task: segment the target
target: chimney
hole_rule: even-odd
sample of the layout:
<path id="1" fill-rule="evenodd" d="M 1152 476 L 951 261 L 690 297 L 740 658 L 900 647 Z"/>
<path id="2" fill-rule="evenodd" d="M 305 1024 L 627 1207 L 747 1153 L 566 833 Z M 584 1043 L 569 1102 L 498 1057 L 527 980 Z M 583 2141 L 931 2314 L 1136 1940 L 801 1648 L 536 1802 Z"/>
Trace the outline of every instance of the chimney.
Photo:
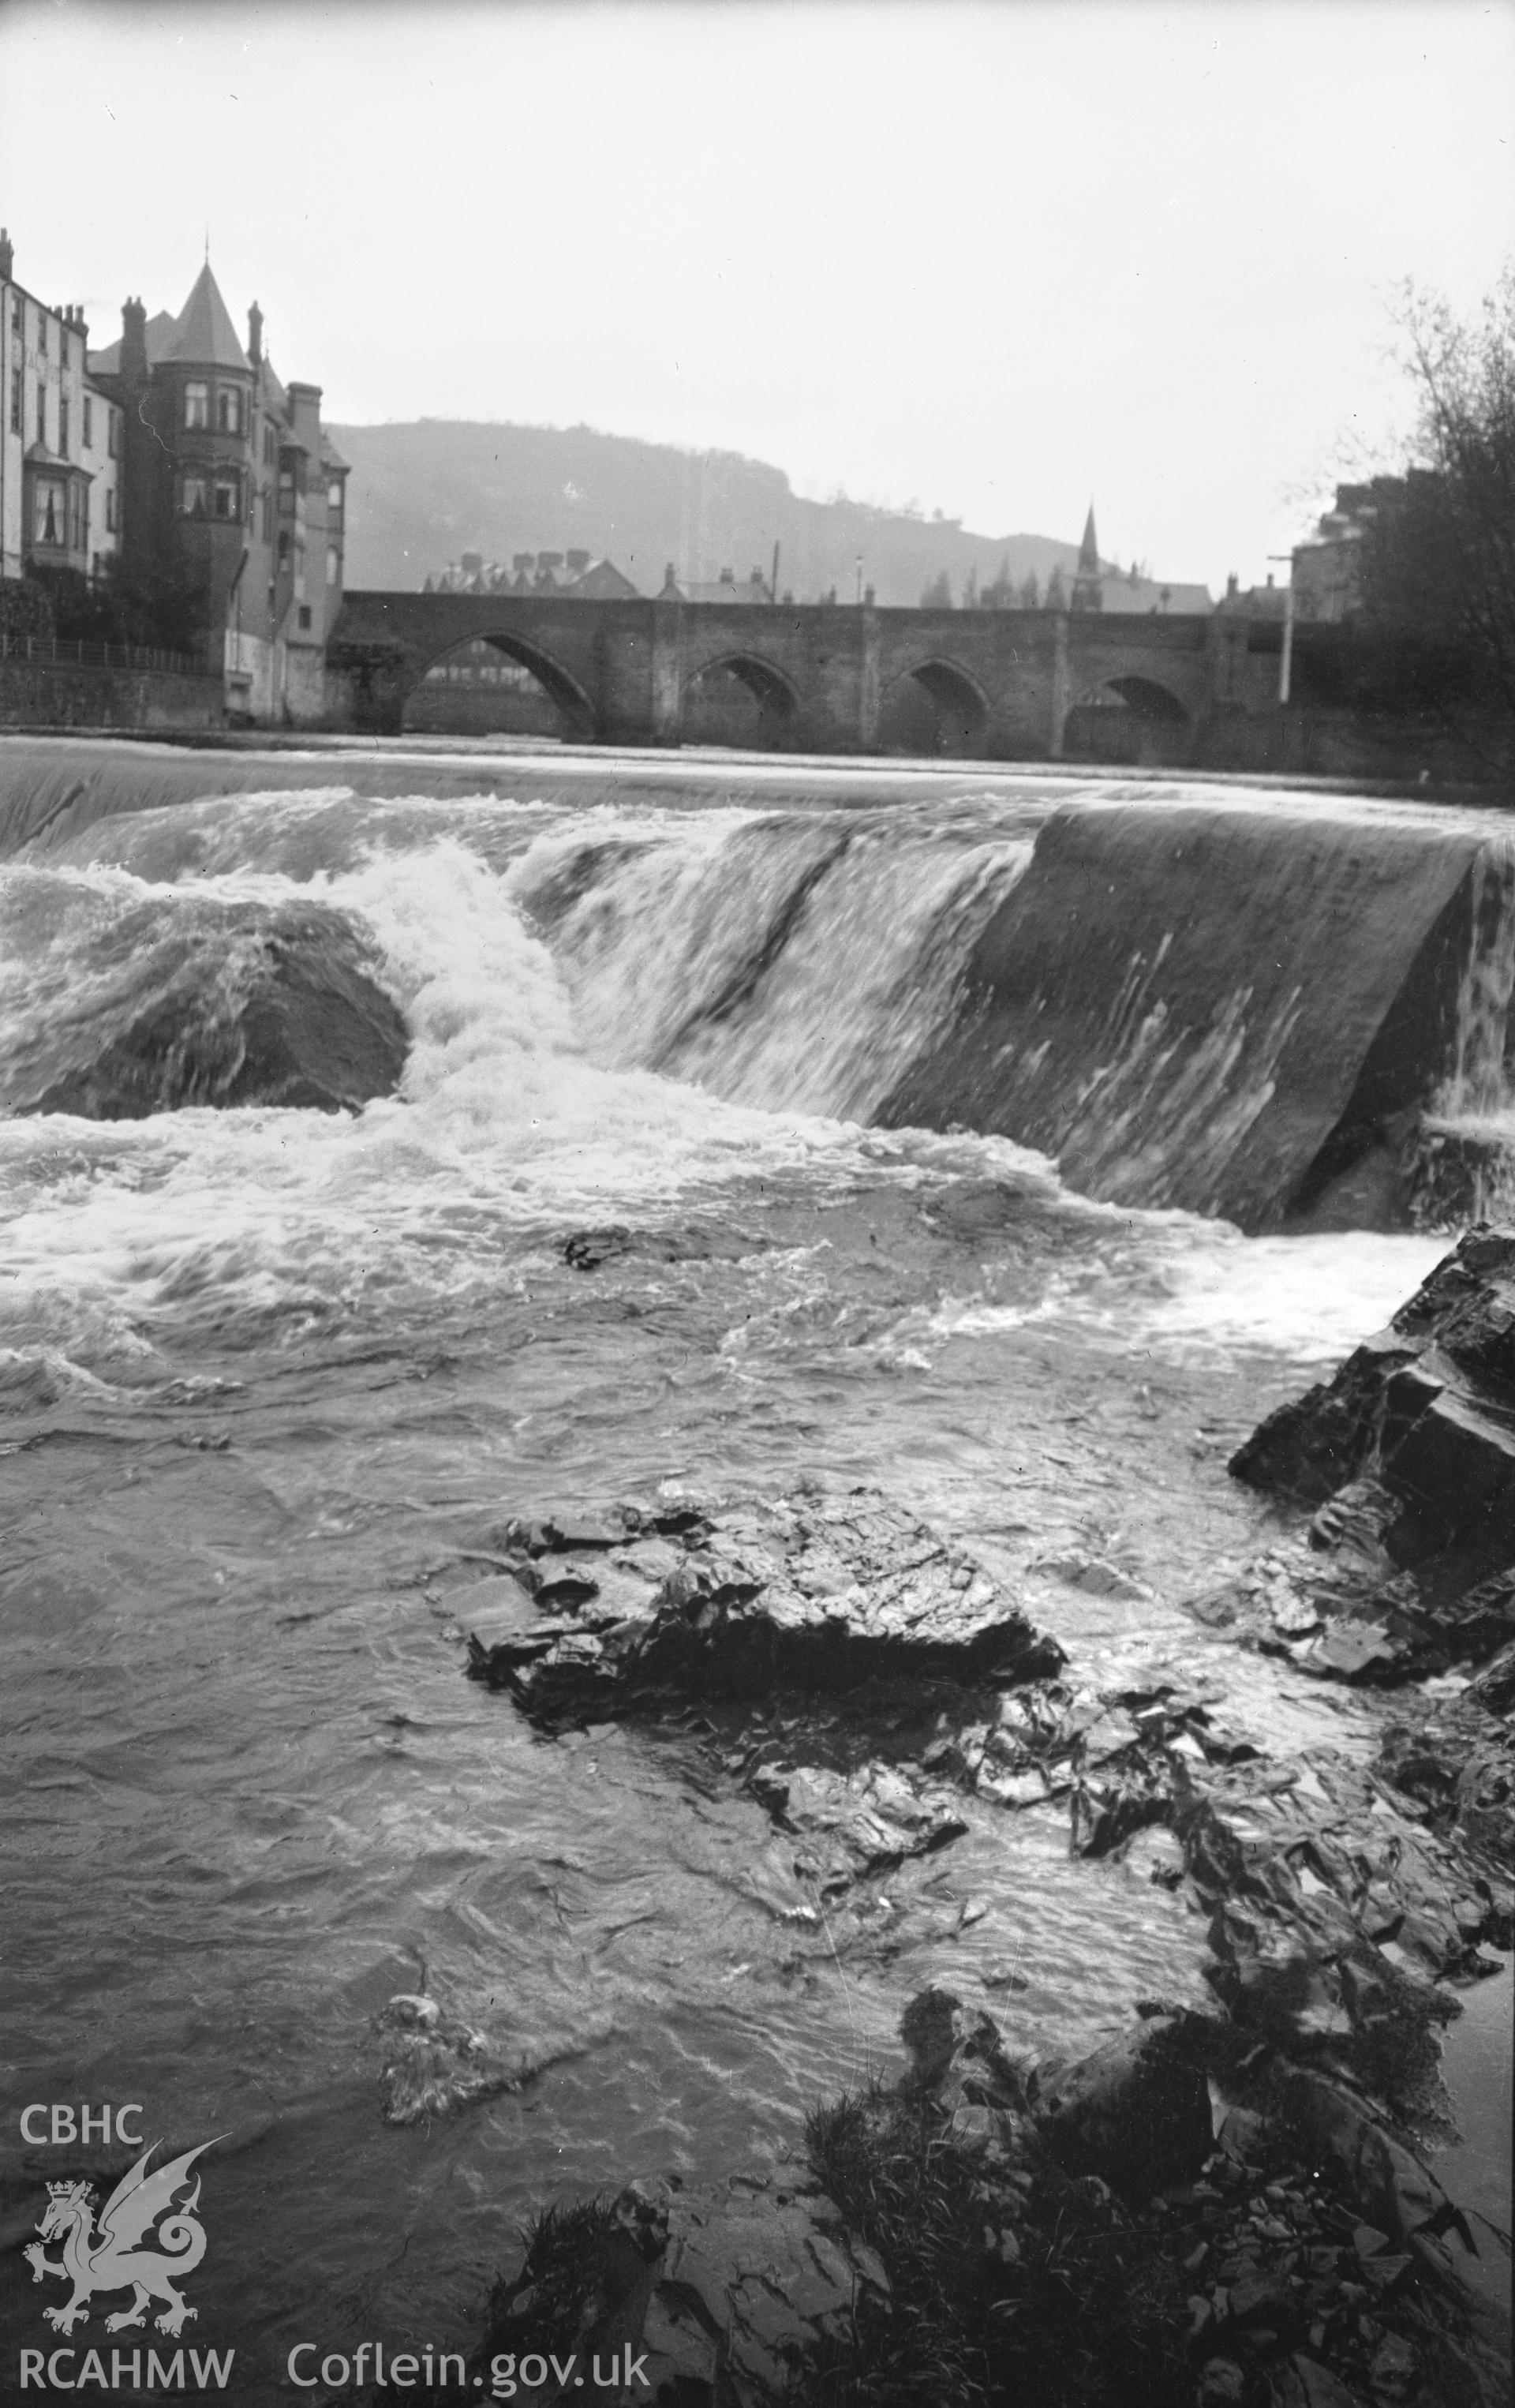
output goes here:
<path id="1" fill-rule="evenodd" d="M 262 363 L 262 334 L 264 320 L 260 306 L 254 301 L 250 308 L 248 318 L 249 334 L 248 346 L 248 356 L 255 369 Z"/>
<path id="2" fill-rule="evenodd" d="M 122 306 L 122 331 L 120 360 L 122 380 L 146 381 L 148 370 L 145 338 L 146 314 L 144 303 L 139 298 L 127 300 Z"/>
<path id="3" fill-rule="evenodd" d="M 0 282 L 8 282 L 12 280 L 14 253 L 13 247 L 7 229 L 0 226 Z"/>

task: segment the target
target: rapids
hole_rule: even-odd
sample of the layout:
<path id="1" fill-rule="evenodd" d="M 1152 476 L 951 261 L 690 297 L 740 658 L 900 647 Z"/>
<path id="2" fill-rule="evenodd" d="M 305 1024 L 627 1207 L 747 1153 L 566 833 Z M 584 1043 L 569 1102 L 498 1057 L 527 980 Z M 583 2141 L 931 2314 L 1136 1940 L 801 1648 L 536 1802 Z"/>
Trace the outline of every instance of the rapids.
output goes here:
<path id="1" fill-rule="evenodd" d="M 1227 1453 L 1259 1416 L 1385 1319 L 1445 1249 L 1416 1230 L 1252 1236 L 1170 1201 L 1201 1118 L 1242 1091 L 1279 1096 L 1283 1047 L 1249 1054 L 1248 1007 L 1328 1020 L 1326 938 L 1298 947 L 1293 1004 L 1244 914 L 1229 959 L 1183 970 L 1215 1037 L 1198 1084 L 1126 1004 L 1097 1025 L 1128 1034 L 1120 1173 L 1065 1184 L 1052 1161 L 959 1107 L 987 1071 L 936 1088 L 1047 865 L 1043 830 L 1123 846 L 1179 810 L 1253 846 L 1269 802 L 993 772 L 330 748 L 307 757 L 8 742 L 0 755 L 0 1457 L 5 1482 L 7 2114 L 33 2101 L 143 2101 L 143 2130 L 181 2147 L 224 2133 L 205 2162 L 196 2338 L 244 2351 L 253 2397 L 274 2396 L 294 2341 L 457 2344 L 523 2216 L 547 2200 L 672 2168 L 700 2177 L 797 2146 L 808 2103 L 891 2062 L 899 2008 L 927 1978 L 981 1996 L 1024 2046 L 1072 2051 L 1122 2023 L 1141 1996 L 1198 1997 L 1204 1929 L 1133 1868 L 1069 1861 L 1063 1812 L 967 1810 L 967 1837 L 826 1912 L 765 1880 L 771 1828 L 751 1801 L 712 1794 L 677 1734 L 606 1727 L 548 1742 L 461 1673 L 456 1602 L 507 1518 L 625 1495 L 876 1482 L 976 1548 L 1093 1682 L 1164 1661 L 1213 1684 L 1228 1723 L 1264 1746 L 1372 1747 L 1378 1708 L 1231 1648 L 1180 1602 L 1260 1542 L 1268 1510 L 1224 1477 Z M 163 1094 L 146 1117 L 101 1121 L 52 1110 L 28 1072 L 66 1022 L 69 1061 L 106 1053 L 145 992 L 193 1015 L 236 953 L 295 924 L 320 930 L 404 1018 L 400 1086 L 350 1113 Z M 1434 1101 L 1447 1125 L 1500 1114 L 1512 949 L 1496 823 L 1293 796 L 1276 824 L 1323 814 L 1325 850 L 1367 863 L 1376 944 L 1401 936 L 1289 1162 L 1328 1135 L 1428 943 L 1447 1028 Z M 380 2119 L 381 2009 L 423 1986 L 521 2069 L 521 2087 L 405 2129 Z M 7 2236 L 35 2222 L 47 2148 L 7 2160 Z M 570 1233 L 616 1224 L 631 1242 L 590 1272 L 564 1260 Z M 41 2302 L 8 2255 L 10 2329 L 38 2340 Z M 1098 1046 L 1075 1082 L 1079 1129 L 1099 1125 Z M 1151 969 L 1162 893 L 1152 878 L 1131 938 Z M 1108 910 L 1097 947 L 1063 929 L 1066 962 L 1113 959 Z M 1340 868 L 1330 925 L 1351 924 Z"/>

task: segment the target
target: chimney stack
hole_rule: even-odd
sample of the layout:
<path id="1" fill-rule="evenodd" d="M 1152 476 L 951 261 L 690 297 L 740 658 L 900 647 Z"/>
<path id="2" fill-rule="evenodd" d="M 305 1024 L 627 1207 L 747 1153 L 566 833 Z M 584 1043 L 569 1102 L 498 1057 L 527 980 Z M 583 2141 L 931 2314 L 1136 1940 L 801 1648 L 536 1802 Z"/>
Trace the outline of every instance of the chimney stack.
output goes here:
<path id="1" fill-rule="evenodd" d="M 14 251 L 7 228 L 0 227 L 0 282 L 9 282 L 12 278 Z"/>
<path id="2" fill-rule="evenodd" d="M 254 301 L 250 308 L 248 320 L 249 329 L 248 354 L 251 364 L 255 368 L 262 364 L 262 334 L 264 320 L 259 305 Z"/>
<path id="3" fill-rule="evenodd" d="M 127 300 L 122 306 L 122 331 L 121 350 L 121 371 L 123 380 L 146 381 L 148 370 L 145 338 L 146 316 L 145 307 L 140 298 Z"/>

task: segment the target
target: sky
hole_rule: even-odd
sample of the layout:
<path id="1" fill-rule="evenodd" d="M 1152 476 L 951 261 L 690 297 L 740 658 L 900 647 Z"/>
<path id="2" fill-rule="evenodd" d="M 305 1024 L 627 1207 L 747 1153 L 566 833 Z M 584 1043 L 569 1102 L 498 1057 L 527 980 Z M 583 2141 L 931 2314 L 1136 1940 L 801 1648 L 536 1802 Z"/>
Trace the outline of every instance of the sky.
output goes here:
<path id="1" fill-rule="evenodd" d="M 213 269 L 238 326 L 256 296 L 279 374 L 321 383 L 332 423 L 455 417 L 593 427 L 774 462 L 802 493 L 936 509 L 988 536 L 1029 530 L 1076 540 L 1093 499 L 1103 555 L 1172 578 L 1259 582 L 1329 500 L 1335 476 L 1399 461 L 1411 432 L 1408 388 L 1393 362 L 1394 294 L 1408 277 L 1470 309 L 1515 248 L 1515 0 L 1181 0 L 1181 5 L 858 0 L 645 6 L 638 0 L 275 6 L 0 1 L 0 204 L 21 282 L 49 303 L 83 303 L 97 344 L 115 338 L 125 296 L 178 310 L 209 245 Z"/>

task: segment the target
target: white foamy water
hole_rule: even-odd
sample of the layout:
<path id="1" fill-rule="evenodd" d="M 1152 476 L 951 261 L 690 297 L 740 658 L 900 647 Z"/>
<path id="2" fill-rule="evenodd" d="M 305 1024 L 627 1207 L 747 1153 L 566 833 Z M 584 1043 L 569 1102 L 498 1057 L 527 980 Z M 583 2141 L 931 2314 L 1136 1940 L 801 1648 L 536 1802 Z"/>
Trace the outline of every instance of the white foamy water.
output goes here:
<path id="1" fill-rule="evenodd" d="M 1227 1226 L 1182 1221 L 1165 1229 L 1156 1226 L 1141 1249 L 1122 1247 L 1050 1280 L 1045 1293 L 1025 1306 L 949 1298 L 921 1323 L 923 1336 L 955 1338 L 991 1337 L 1034 1324 L 1073 1324 L 1085 1333 L 1098 1331 L 1127 1352 L 1184 1362 L 1202 1353 L 1221 1356 L 1253 1351 L 1303 1366 L 1334 1364 L 1382 1326 L 1449 1251 L 1446 1235 L 1351 1233 L 1304 1237 L 1243 1239 Z"/>

